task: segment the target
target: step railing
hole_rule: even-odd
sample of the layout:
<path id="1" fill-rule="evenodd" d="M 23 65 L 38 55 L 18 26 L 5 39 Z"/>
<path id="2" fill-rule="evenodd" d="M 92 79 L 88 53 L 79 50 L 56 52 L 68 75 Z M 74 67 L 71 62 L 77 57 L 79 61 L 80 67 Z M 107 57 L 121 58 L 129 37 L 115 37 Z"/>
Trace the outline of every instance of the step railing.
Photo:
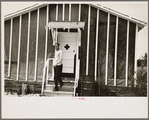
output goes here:
<path id="1" fill-rule="evenodd" d="M 79 81 L 80 71 L 79 73 L 80 69 L 80 62 L 79 58 L 76 62 L 77 66 L 76 64 L 76 70 L 75 74 L 76 78 L 75 76 L 74 90 L 74 95 L 75 97 L 76 89 L 78 86 L 78 79 Z"/>
<path id="2" fill-rule="evenodd" d="M 48 58 L 45 63 L 43 70 L 43 75 L 42 86 L 41 95 L 43 94 L 44 88 L 45 78 L 46 76 L 46 84 L 48 84 L 48 80 L 49 68 L 49 63 L 50 59 L 52 61 L 55 59 L 53 58 Z M 54 73 L 53 64 L 52 66 L 52 75 L 51 80 L 54 79 Z M 47 75 L 46 72 L 46 67 L 47 69 Z"/>

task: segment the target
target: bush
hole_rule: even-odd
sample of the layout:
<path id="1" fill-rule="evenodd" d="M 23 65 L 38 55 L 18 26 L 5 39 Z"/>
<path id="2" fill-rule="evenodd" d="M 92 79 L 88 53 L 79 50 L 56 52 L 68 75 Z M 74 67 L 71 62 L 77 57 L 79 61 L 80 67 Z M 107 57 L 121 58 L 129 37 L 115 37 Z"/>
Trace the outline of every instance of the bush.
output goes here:
<path id="1" fill-rule="evenodd" d="M 146 62 L 143 61 L 146 61 L 147 57 L 147 54 L 144 55 L 146 56 L 144 56 L 142 61 L 141 66 L 142 69 L 138 70 L 137 73 L 135 73 L 137 76 L 136 80 L 133 75 L 129 80 L 129 84 L 127 84 L 131 87 L 132 91 L 133 92 L 134 92 L 136 96 L 147 96 L 147 70 L 146 70 L 142 68 L 146 67 Z M 135 81 L 135 85 L 134 83 Z"/>

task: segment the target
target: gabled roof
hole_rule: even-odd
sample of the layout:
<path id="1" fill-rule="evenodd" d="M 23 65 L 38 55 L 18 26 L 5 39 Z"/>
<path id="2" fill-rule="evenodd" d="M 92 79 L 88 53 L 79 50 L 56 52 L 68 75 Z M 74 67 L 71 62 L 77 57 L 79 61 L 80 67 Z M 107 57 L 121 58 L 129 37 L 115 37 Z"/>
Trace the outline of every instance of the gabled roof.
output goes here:
<path id="1" fill-rule="evenodd" d="M 98 9 L 106 12 L 119 17 L 130 21 L 136 23 L 138 23 L 139 27 L 139 29 L 141 29 L 148 24 L 145 22 L 134 18 L 119 12 L 111 9 L 107 7 L 103 6 L 102 6 L 99 4 L 87 4 Z M 14 17 L 16 17 L 22 14 L 24 14 L 30 11 L 32 11 L 45 6 L 49 4 L 50 3 L 45 4 L 47 3 L 40 3 L 33 5 L 29 7 L 25 8 L 21 10 L 19 10 L 17 11 L 4 16 L 4 20 L 6 20 L 10 19 Z M 57 4 L 59 3 L 54 3 Z M 72 3 L 75 4 L 77 3 Z M 53 2 L 52 4 L 54 4 Z M 68 4 L 67 2 L 66 4 Z M 83 2 L 82 4 L 84 4 Z"/>

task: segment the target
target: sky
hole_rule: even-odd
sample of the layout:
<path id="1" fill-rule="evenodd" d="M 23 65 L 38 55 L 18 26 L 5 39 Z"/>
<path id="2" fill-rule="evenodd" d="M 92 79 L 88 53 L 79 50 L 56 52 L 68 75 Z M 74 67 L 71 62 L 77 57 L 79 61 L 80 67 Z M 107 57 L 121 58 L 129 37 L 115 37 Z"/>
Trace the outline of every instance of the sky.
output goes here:
<path id="1" fill-rule="evenodd" d="M 103 6 L 105 6 L 122 13 L 130 16 L 145 22 L 147 23 L 147 27 L 146 25 L 140 32 L 139 30 L 138 36 L 137 53 L 137 59 L 138 59 L 147 52 L 148 52 L 148 3 L 147 1 L 143 2 L 139 2 L 133 1 L 135 2 L 130 2 L 126 1 L 128 2 L 95 2 Z M 27 7 L 31 6 L 39 2 L 27 2 L 28 1 L 24 2 L 2 2 L 1 4 L 2 16 L 4 16 L 11 13 L 15 12 L 24 8 Z M 40 2 L 41 3 L 43 3 L 44 2 Z M 93 1 L 92 3 L 94 3 Z"/>

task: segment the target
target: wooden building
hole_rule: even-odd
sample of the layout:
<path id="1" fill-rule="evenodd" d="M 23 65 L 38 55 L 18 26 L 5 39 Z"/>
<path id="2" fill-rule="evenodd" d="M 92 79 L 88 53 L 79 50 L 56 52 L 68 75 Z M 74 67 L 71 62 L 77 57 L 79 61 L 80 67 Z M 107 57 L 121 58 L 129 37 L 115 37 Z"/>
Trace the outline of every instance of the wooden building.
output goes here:
<path id="1" fill-rule="evenodd" d="M 109 86 L 118 86 L 127 87 L 129 82 L 129 78 L 133 75 L 137 68 L 136 51 L 136 45 L 138 37 L 138 32 L 147 24 L 144 22 L 105 7 L 98 4 L 71 4 L 53 3 L 51 4 L 36 4 L 32 6 L 5 16 L 4 26 L 5 64 L 5 81 L 13 81 L 29 83 L 41 83 L 40 86 L 42 85 L 41 93 L 43 94 L 45 89 L 44 83 L 50 86 L 49 83 L 54 84 L 52 83 L 53 77 L 53 72 L 52 63 L 54 56 L 55 49 L 53 45 L 57 42 L 61 43 L 59 48 L 63 50 L 63 73 L 64 79 L 68 77 L 68 83 L 73 81 L 69 81 L 69 77 L 73 78 L 74 80 L 73 94 L 75 95 L 79 80 L 81 82 L 81 86 L 88 82 L 90 88 L 92 83 L 97 83 L 98 87 L 102 85 Z"/>

